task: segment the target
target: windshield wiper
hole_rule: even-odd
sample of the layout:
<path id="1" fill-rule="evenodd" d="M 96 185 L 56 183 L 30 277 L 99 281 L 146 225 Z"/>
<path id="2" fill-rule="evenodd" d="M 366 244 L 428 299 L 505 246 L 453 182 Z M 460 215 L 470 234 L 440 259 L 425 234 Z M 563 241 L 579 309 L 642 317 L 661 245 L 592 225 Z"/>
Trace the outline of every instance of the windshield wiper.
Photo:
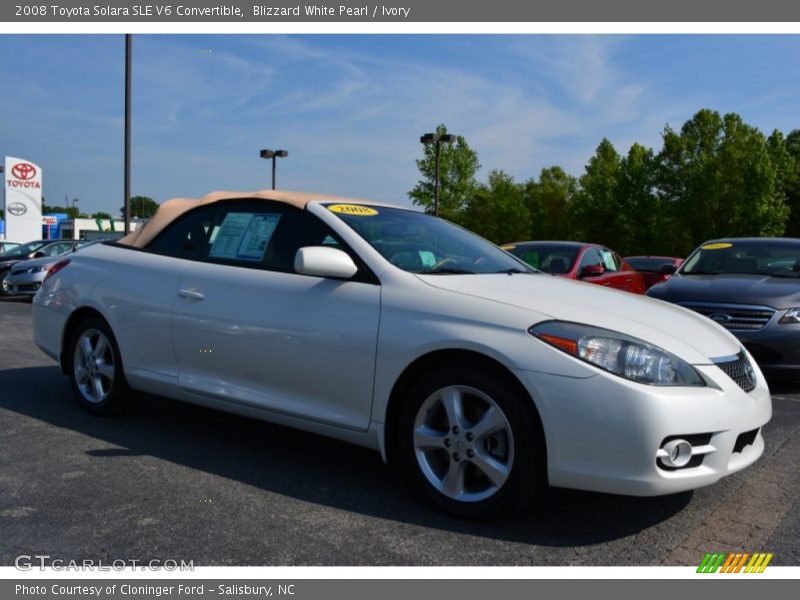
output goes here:
<path id="1" fill-rule="evenodd" d="M 722 273 L 715 271 L 704 271 L 700 270 L 702 271 L 685 271 L 680 273 L 680 275 L 718 275 Z"/>
<path id="2" fill-rule="evenodd" d="M 509 274 L 507 275 L 519 274 L 530 273 L 530 271 L 526 271 L 521 269 L 517 267 L 514 267 L 506 269 L 495 271 L 496 274 Z"/>
<path id="3" fill-rule="evenodd" d="M 442 268 L 432 269 L 426 269 L 419 272 L 421 274 L 476 274 L 476 272 L 469 270 L 455 268 L 443 267 Z"/>

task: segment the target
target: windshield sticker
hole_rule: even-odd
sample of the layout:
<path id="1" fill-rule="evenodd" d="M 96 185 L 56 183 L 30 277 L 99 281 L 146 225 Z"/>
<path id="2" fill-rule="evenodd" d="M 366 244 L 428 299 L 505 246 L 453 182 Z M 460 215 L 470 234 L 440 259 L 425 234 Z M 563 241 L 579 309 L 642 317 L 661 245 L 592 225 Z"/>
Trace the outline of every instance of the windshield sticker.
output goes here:
<path id="1" fill-rule="evenodd" d="M 278 222 L 280 218 L 280 214 L 232 213 L 228 213 L 216 234 L 209 255 L 209 257 L 236 260 L 261 261 Z"/>
<path id="2" fill-rule="evenodd" d="M 701 247 L 702 250 L 717 250 L 731 248 L 733 244 L 729 243 L 721 242 L 719 243 L 715 243 L 707 244 Z"/>
<path id="3" fill-rule="evenodd" d="M 378 211 L 373 208 L 365 206 L 352 204 L 336 204 L 327 207 L 331 212 L 356 216 L 374 216 L 379 214 Z"/>
<path id="4" fill-rule="evenodd" d="M 500 246 L 500 248 L 507 251 L 516 248 L 516 246 L 512 244 L 508 244 Z"/>

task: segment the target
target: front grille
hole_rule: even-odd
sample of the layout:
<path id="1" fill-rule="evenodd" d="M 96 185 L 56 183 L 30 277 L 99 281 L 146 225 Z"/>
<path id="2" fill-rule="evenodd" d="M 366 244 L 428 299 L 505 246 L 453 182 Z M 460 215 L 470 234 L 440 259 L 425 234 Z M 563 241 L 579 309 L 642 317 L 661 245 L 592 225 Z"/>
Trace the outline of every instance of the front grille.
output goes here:
<path id="1" fill-rule="evenodd" d="M 746 392 L 752 391 L 756 386 L 756 380 L 755 373 L 746 355 L 741 351 L 734 360 L 730 361 L 720 362 L 715 361 L 715 365 L 728 375 L 734 382 Z"/>
<path id="2" fill-rule="evenodd" d="M 742 433 L 737 438 L 734 446 L 733 453 L 740 453 L 748 446 L 753 444 L 758 434 L 759 429 L 754 429 L 754 430 Z"/>
<path id="3" fill-rule="evenodd" d="M 684 302 L 679 304 L 711 319 L 720 325 L 731 331 L 757 331 L 764 328 L 777 311 L 771 307 L 752 305 L 738 305 Z"/>

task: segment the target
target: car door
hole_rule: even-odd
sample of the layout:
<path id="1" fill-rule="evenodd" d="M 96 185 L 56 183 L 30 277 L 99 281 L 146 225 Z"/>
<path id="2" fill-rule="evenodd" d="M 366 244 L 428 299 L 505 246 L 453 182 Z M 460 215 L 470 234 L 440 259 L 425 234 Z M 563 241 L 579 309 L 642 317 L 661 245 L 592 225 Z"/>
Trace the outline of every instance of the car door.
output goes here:
<path id="1" fill-rule="evenodd" d="M 642 275 L 634 271 L 628 266 L 616 252 L 604 247 L 600 251 L 601 256 L 609 278 L 611 287 L 633 293 L 642 293 L 644 289 Z"/>
<path id="2" fill-rule="evenodd" d="M 380 286 L 363 265 L 352 279 L 346 280 L 300 275 L 293 270 L 294 257 L 300 246 L 333 245 L 350 252 L 330 229 L 314 216 L 284 203 L 261 201 L 217 202 L 217 210 L 198 259 L 181 275 L 172 318 L 173 344 L 178 362 L 180 387 L 198 399 L 213 398 L 352 429 L 365 430 L 369 425 L 380 309 Z"/>

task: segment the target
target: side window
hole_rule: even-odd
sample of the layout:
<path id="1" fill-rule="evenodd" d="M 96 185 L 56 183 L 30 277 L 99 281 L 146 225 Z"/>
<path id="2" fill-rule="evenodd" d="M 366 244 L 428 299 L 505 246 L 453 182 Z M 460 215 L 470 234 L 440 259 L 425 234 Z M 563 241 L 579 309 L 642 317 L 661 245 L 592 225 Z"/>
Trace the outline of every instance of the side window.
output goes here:
<path id="1" fill-rule="evenodd" d="M 602 263 L 606 271 L 614 272 L 619 270 L 619 264 L 616 259 L 613 252 L 605 248 L 603 248 L 600 253 L 602 258 Z"/>
<path id="2" fill-rule="evenodd" d="M 324 246 L 341 247 L 340 242 L 333 232 L 317 218 L 305 212 L 281 203 L 259 201 L 258 202 L 218 203 L 219 210 L 209 228 L 207 243 L 200 255 L 200 260 L 211 262 L 290 273 L 294 273 L 294 260 L 298 249 L 305 246 Z"/>
<path id="3" fill-rule="evenodd" d="M 594 265 L 603 265 L 600 256 L 597 251 L 593 248 L 588 248 L 584 253 L 582 257 L 579 266 L 580 270 L 581 269 L 587 266 Z"/>
<path id="4" fill-rule="evenodd" d="M 64 244 L 60 243 L 58 244 L 54 244 L 50 246 L 45 248 L 43 252 L 47 256 L 56 256 L 62 254 L 71 248 L 71 244 Z"/>
<path id="5" fill-rule="evenodd" d="M 148 244 L 147 250 L 156 253 L 183 259 L 194 259 L 205 250 L 208 243 L 217 210 L 216 205 L 208 205 L 190 212 L 180 217 L 163 230 L 157 237 Z"/>

